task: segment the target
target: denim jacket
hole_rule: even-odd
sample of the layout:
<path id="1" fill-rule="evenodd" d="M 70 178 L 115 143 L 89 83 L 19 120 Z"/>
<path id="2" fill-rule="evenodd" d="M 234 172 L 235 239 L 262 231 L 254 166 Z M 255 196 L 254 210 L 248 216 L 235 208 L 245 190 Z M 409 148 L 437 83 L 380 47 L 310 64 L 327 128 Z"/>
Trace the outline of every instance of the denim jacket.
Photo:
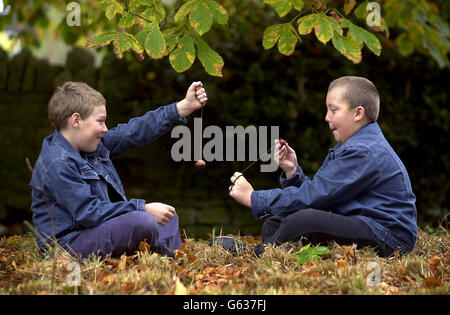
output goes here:
<path id="1" fill-rule="evenodd" d="M 330 150 L 324 162 L 312 180 L 305 175 L 299 165 L 294 176 L 288 179 L 283 172 L 280 178 L 282 189 L 277 189 L 254 191 L 251 196 L 252 210 L 255 217 L 259 218 L 269 215 L 286 216 L 301 209 L 312 208 L 326 210 L 339 214 L 358 218 L 366 223 L 379 240 L 393 249 L 401 249 L 402 253 L 409 252 L 414 248 L 417 236 L 417 213 L 415 203 L 416 198 L 413 192 L 408 174 L 402 162 L 384 137 L 378 124 L 374 122 L 363 127 L 344 143 L 338 144 Z"/>
<path id="2" fill-rule="evenodd" d="M 116 216 L 133 211 L 144 211 L 145 199 L 127 199 L 122 183 L 112 163 L 111 158 L 136 147 L 144 145 L 171 130 L 174 125 L 185 123 L 186 119 L 180 117 L 175 103 L 148 112 L 143 116 L 131 119 L 127 124 L 120 124 L 103 135 L 101 142 L 95 152 L 79 154 L 71 144 L 57 130 L 43 140 L 41 152 L 36 162 L 30 184 L 32 191 L 32 208 L 35 227 L 40 236 L 37 242 L 41 251 L 50 238 L 55 237 L 59 245 L 66 249 L 68 244 L 77 237 L 83 229 L 95 227 Z M 112 193 L 114 197 L 114 203 L 110 198 Z"/>

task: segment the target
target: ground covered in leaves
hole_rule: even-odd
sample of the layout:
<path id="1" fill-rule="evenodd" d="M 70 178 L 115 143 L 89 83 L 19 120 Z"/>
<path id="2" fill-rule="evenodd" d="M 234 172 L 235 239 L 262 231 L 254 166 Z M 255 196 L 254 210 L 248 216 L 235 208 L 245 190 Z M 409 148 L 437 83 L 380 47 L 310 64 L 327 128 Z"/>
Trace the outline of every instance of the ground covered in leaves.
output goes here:
<path id="1" fill-rule="evenodd" d="M 276 295 L 299 294 L 449 294 L 450 282 L 450 236 L 448 231 L 438 231 L 430 234 L 420 230 L 416 248 L 412 253 L 401 257 L 380 258 L 369 248 L 357 250 L 350 246 L 329 245 L 327 252 L 314 261 L 300 262 L 298 252 L 301 247 L 293 247 L 288 250 L 278 247 L 268 247 L 261 257 L 257 258 L 251 253 L 241 253 L 234 255 L 217 246 L 209 246 L 207 241 L 185 238 L 184 245 L 177 251 L 176 260 L 149 253 L 147 243 L 141 243 L 140 250 L 134 255 L 103 259 L 95 257 L 78 262 L 65 252 L 57 248 L 44 257 L 40 256 L 37 251 L 35 237 L 31 234 L 0 239 L 0 294 L 192 294 L 196 295 L 213 294 L 272 294 Z M 239 237 L 253 245 L 259 241 L 250 236 Z"/>

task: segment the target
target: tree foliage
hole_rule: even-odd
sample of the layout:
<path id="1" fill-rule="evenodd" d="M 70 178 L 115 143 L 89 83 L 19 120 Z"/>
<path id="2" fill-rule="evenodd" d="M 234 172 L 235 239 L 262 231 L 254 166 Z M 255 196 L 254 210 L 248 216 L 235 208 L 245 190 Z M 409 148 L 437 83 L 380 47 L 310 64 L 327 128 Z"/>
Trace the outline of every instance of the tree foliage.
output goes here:
<path id="1" fill-rule="evenodd" d="M 433 58 L 441 68 L 449 67 L 448 53 L 450 48 L 450 30 L 448 22 L 441 8 L 446 6 L 445 2 L 433 2 L 429 0 L 413 0 L 397 1 L 393 0 L 373 1 L 339 0 L 246 0 L 254 2 L 272 12 L 277 23 L 266 27 L 262 40 L 262 45 L 266 50 L 276 47 L 281 54 L 289 56 L 302 47 L 305 37 L 314 35 L 322 45 L 331 45 L 346 58 L 355 63 L 361 63 L 364 46 L 373 54 L 380 56 L 383 44 L 395 47 L 402 56 L 409 56 L 415 51 Z M 222 28 L 223 32 L 229 31 L 228 21 L 231 15 L 239 14 L 236 0 L 79 0 L 81 7 L 81 24 L 77 26 L 69 26 L 66 18 L 60 19 L 56 32 L 71 44 L 80 43 L 80 37 L 87 40 L 81 41 L 87 48 L 96 48 L 112 45 L 117 58 L 122 58 L 127 51 L 133 51 L 138 59 L 142 60 L 146 57 L 153 59 L 168 58 L 172 67 L 180 73 L 190 69 L 197 57 L 209 75 L 222 77 L 224 64 L 222 56 L 211 46 L 207 33 L 214 27 Z M 5 5 L 11 5 L 10 13 L 0 17 L 0 30 L 6 30 L 14 36 L 20 37 L 28 44 L 38 44 L 40 36 L 51 24 L 48 14 L 49 7 L 53 6 L 68 15 L 73 12 L 67 10 L 69 1 L 51 0 L 18 1 L 5 0 Z"/>

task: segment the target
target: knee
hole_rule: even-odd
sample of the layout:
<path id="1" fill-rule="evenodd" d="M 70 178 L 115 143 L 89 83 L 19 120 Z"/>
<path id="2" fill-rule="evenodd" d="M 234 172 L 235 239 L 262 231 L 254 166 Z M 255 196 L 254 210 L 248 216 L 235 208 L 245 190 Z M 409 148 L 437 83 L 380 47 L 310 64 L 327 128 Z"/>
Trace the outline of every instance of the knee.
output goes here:
<path id="1" fill-rule="evenodd" d="M 154 218 L 150 213 L 138 211 L 128 213 L 129 217 L 129 228 L 132 235 L 140 240 L 147 239 L 147 241 L 151 246 L 157 240 L 158 236 L 158 224 Z"/>
<path id="2" fill-rule="evenodd" d="M 308 209 L 303 209 L 285 218 L 283 224 L 290 225 L 298 231 L 302 233 L 308 233 L 317 223 L 317 212 L 322 210 Z"/>

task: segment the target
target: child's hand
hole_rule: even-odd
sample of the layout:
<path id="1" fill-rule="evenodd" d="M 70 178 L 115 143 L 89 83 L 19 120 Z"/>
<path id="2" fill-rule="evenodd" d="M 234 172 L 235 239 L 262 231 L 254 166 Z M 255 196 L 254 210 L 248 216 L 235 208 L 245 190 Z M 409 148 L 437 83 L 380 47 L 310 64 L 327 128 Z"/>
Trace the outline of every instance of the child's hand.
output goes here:
<path id="1" fill-rule="evenodd" d="M 275 140 L 274 160 L 285 173 L 287 178 L 292 177 L 295 172 L 297 168 L 297 159 L 295 151 L 289 146 L 287 142 L 280 150 L 281 144 L 280 146 L 279 140 Z"/>
<path id="2" fill-rule="evenodd" d="M 155 202 L 151 203 L 145 204 L 145 208 L 146 212 L 150 213 L 154 217 L 158 224 L 165 226 L 173 217 L 175 213 L 175 208 L 169 205 L 157 202 Z"/>
<path id="3" fill-rule="evenodd" d="M 207 100 L 207 95 L 205 90 L 202 84 L 199 80 L 198 82 L 193 82 L 188 89 L 186 96 L 183 100 L 177 103 L 177 107 L 180 117 L 184 118 L 188 116 L 193 112 L 201 108 L 206 104 Z"/>
<path id="4" fill-rule="evenodd" d="M 254 190 L 250 183 L 245 179 L 241 173 L 235 172 L 231 179 L 232 184 L 229 188 L 229 195 L 233 198 L 239 203 L 243 205 L 251 208 L 251 195 Z"/>

